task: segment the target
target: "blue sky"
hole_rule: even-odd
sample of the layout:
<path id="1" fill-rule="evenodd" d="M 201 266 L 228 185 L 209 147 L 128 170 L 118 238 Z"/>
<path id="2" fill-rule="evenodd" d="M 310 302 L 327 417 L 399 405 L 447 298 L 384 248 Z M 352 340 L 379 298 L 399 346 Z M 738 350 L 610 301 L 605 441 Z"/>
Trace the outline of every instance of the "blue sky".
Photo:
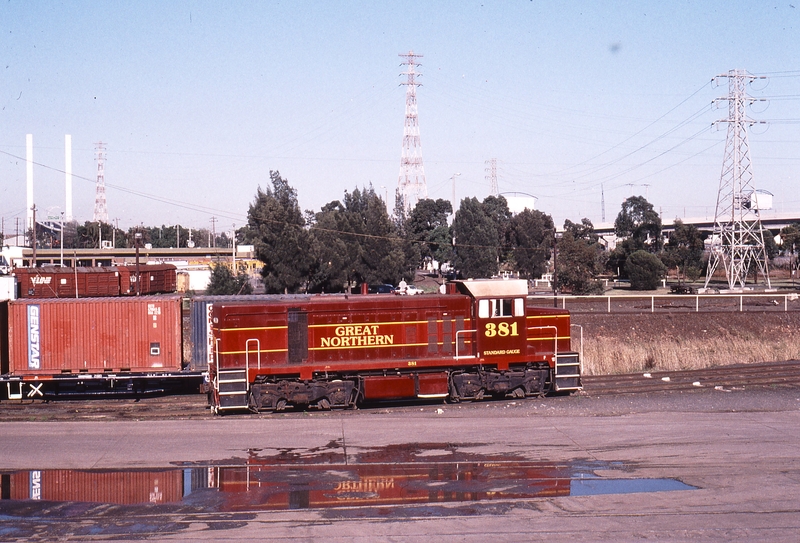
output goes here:
<path id="1" fill-rule="evenodd" d="M 727 80 L 712 84 L 712 77 L 737 68 L 768 77 L 752 84 L 752 119 L 770 122 L 751 127 L 750 144 L 756 187 L 774 193 L 776 211 L 800 211 L 800 3 L 711 1 L 641 2 L 448 1 L 432 2 L 224 2 L 180 1 L 155 2 L 29 1 L 7 0 L 0 7 L 0 210 L 8 234 L 15 219 L 25 215 L 25 134 L 33 134 L 35 199 L 40 210 L 64 207 L 64 134 L 72 134 L 75 214 L 78 221 L 91 220 L 94 200 L 94 142 L 107 143 L 105 174 L 109 215 L 123 226 L 169 224 L 208 228 L 211 215 L 219 218 L 217 229 L 243 224 L 258 186 L 268 186 L 269 170 L 278 170 L 297 190 L 302 208 L 314 210 L 370 182 L 380 194 L 388 192 L 391 207 L 399 173 L 405 101 L 400 54 L 411 50 L 422 55 L 417 95 L 423 158 L 430 197 L 451 199 L 451 176 L 458 171 L 457 197 L 485 197 L 489 191 L 485 161 L 498 159 L 500 192 L 523 192 L 538 196 L 537 207 L 562 224 L 564 219 L 602 221 L 601 186 L 604 194 L 606 222 L 613 221 L 623 200 L 634 193 L 646 196 L 667 223 L 680 216 L 713 218 L 725 141 L 725 126 L 711 123 L 727 117 L 727 105 L 711 102 L 728 94 Z"/>

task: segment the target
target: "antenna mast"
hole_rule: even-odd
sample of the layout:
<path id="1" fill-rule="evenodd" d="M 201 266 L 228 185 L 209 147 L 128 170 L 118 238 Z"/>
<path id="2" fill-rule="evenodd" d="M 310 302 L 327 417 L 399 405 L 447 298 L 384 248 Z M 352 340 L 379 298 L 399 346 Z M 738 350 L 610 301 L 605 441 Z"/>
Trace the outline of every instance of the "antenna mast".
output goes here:
<path id="1" fill-rule="evenodd" d="M 404 130 L 401 163 L 398 186 L 399 195 L 403 198 L 403 208 L 406 214 L 410 213 L 420 199 L 427 199 L 427 187 L 424 172 L 418 118 L 416 94 L 416 87 L 422 85 L 414 80 L 418 74 L 415 67 L 419 66 L 416 59 L 423 56 L 409 51 L 409 53 L 398 55 L 404 59 L 400 66 L 407 66 L 407 70 L 399 75 L 407 75 L 407 81 L 401 84 L 407 86 Z"/>
<path id="2" fill-rule="evenodd" d="M 764 77 L 755 77 L 742 70 L 732 70 L 717 77 L 727 77 L 729 81 L 729 96 L 718 100 L 727 100 L 729 107 L 729 119 L 718 121 L 728 123 L 725 151 L 720 179 L 710 257 L 704 287 L 707 288 L 714 273 L 721 262 L 725 269 L 729 289 L 744 288 L 751 265 L 755 264 L 769 289 L 770 281 L 764 238 L 753 177 L 746 126 L 756 123 L 746 117 L 746 106 L 754 101 L 745 92 L 746 85 Z"/>

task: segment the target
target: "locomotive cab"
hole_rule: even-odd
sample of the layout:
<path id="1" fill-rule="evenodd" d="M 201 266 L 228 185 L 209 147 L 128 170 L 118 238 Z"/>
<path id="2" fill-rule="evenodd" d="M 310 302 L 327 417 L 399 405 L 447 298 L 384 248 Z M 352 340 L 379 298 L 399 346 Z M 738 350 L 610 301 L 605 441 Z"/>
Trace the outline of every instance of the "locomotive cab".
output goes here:
<path id="1" fill-rule="evenodd" d="M 473 313 L 475 321 L 475 332 L 474 355 L 500 370 L 509 370 L 509 364 L 518 363 L 527 351 L 525 300 L 527 293 L 527 282 L 523 280 L 485 281 L 467 281 L 459 283 L 459 290 L 465 290 L 473 299 Z"/>

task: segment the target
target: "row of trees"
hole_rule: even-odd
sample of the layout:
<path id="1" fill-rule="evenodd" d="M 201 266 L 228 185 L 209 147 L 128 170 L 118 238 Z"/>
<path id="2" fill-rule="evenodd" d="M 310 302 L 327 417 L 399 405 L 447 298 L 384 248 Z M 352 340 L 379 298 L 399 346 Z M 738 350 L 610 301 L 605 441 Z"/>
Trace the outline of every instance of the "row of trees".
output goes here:
<path id="1" fill-rule="evenodd" d="M 663 236 L 660 216 L 646 199 L 638 195 L 625 200 L 614 224 L 619 243 L 609 252 L 587 218 L 578 223 L 566 220 L 561 238 L 556 240 L 553 219 L 540 211 L 528 210 L 512 215 L 503 197 L 464 198 L 451 222 L 452 206 L 447 200 L 421 200 L 407 217 L 400 198 L 392 218 L 384 202 L 371 187 L 346 192 L 343 199 L 328 203 L 318 212 L 301 212 L 295 190 L 276 172 L 270 172 L 271 187 L 259 188 L 248 212 L 248 225 L 236 233 L 241 242 L 254 244 L 257 256 L 264 264 L 262 274 L 267 292 L 336 292 L 362 282 L 396 284 L 403 278 L 409 279 L 422 264 L 450 262 L 461 277 L 491 277 L 502 271 L 516 272 L 523 278 L 534 279 L 551 269 L 552 260 L 557 260 L 557 289 L 578 294 L 602 292 L 603 287 L 598 278 L 604 273 L 630 279 L 633 289 L 655 289 L 668 268 L 676 270 L 680 279 L 695 280 L 704 274 L 704 240 L 708 233 L 676 220 L 668 237 Z M 785 232 L 784 241 L 800 246 L 800 227 Z M 771 258 L 778 253 L 771 236 L 766 245 Z M 551 258 L 557 245 L 557 259 Z"/>
<path id="2" fill-rule="evenodd" d="M 504 198 L 490 196 L 481 202 L 474 198 L 464 199 L 450 226 L 447 221 L 453 211 L 450 201 L 422 199 L 407 216 L 402 212 L 402 200 L 391 218 L 384 202 L 371 187 L 346 192 L 343 199 L 328 203 L 318 212 L 301 213 L 295 190 L 276 172 L 270 172 L 271 187 L 259 188 L 248 212 L 248 225 L 236 233 L 242 242 L 254 245 L 257 258 L 264 263 L 262 275 L 267 292 L 335 292 L 360 283 L 397 283 L 402 279 L 410 279 L 421 265 L 449 262 L 465 277 L 492 277 L 501 269 L 519 272 L 523 277 L 534 278 L 544 273 L 551 254 L 554 229 L 552 219 L 542 212 L 527 210 L 512 217 Z"/>

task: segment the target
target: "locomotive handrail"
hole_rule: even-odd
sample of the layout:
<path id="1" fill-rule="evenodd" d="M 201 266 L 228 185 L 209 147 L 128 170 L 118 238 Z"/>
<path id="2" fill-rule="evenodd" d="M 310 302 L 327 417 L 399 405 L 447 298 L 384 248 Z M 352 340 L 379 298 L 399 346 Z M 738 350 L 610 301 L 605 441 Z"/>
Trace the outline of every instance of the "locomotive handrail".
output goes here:
<path id="1" fill-rule="evenodd" d="M 475 358 L 475 355 L 467 355 L 459 356 L 459 334 L 476 333 L 477 335 L 478 329 L 474 329 L 472 330 L 456 330 L 455 343 L 456 343 L 455 348 L 455 360 L 458 360 L 462 358 Z"/>
<path id="2" fill-rule="evenodd" d="M 250 370 L 249 369 L 249 356 L 251 352 L 249 346 L 251 342 L 256 342 L 256 351 L 258 355 L 257 362 L 257 369 L 261 369 L 260 362 L 260 356 L 261 352 L 260 345 L 260 341 L 256 338 L 251 338 L 246 341 L 245 350 L 245 354 L 246 370 Z M 249 377 L 249 371 L 247 373 Z"/>
<path id="3" fill-rule="evenodd" d="M 581 373 L 582 375 L 583 371 L 583 326 L 576 324 L 570 324 L 570 331 L 573 328 L 579 328 L 579 365 Z M 572 334 L 569 335 L 572 337 Z"/>
<path id="4" fill-rule="evenodd" d="M 219 364 L 219 337 L 214 339 L 215 344 L 214 353 L 214 366 L 215 364 L 214 379 L 213 385 L 215 391 L 219 392 L 219 373 L 220 369 Z"/>

